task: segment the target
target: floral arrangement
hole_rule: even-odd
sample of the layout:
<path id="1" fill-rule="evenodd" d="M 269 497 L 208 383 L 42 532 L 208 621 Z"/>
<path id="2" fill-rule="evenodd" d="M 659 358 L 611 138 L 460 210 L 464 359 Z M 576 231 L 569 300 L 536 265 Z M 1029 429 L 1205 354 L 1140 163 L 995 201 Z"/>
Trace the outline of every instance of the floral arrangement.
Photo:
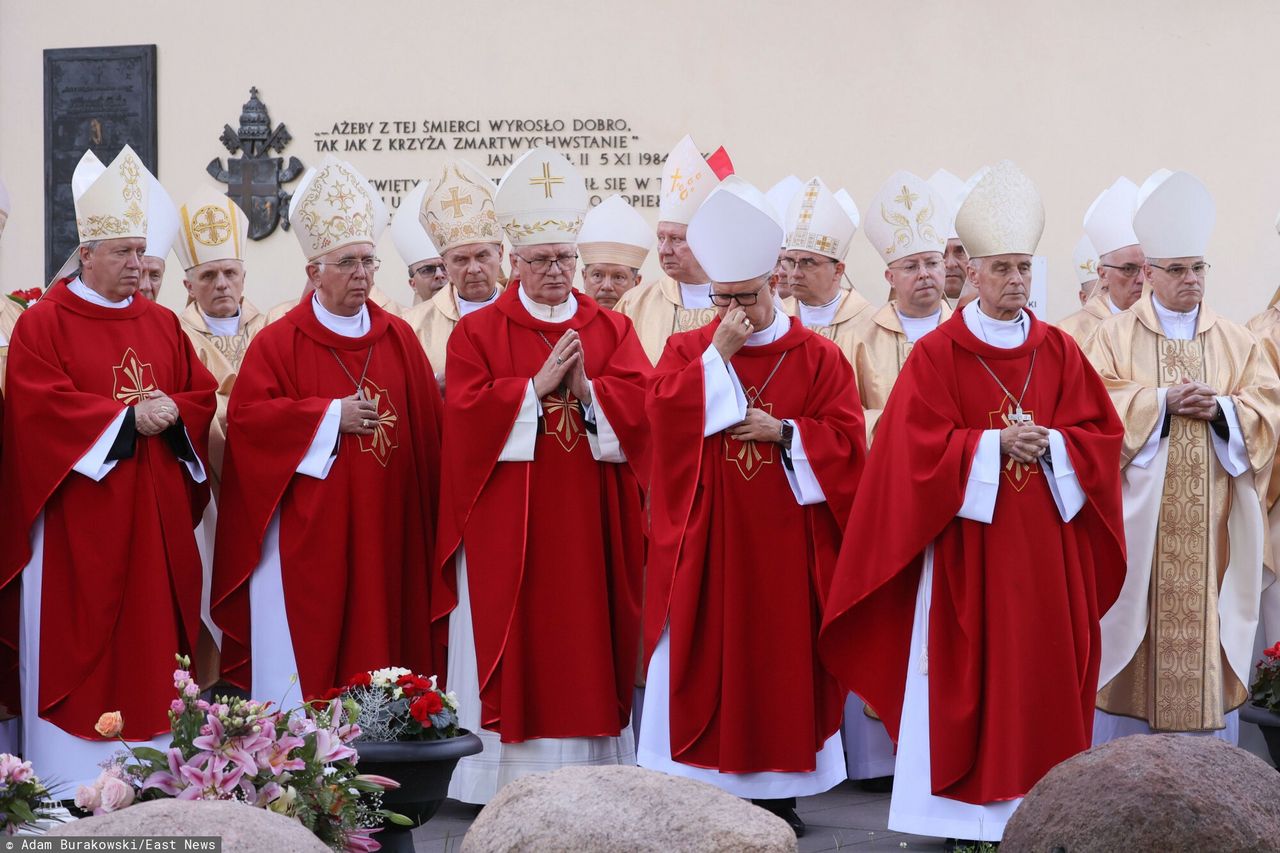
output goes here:
<path id="1" fill-rule="evenodd" d="M 404 668 L 392 667 L 357 674 L 351 677 L 345 687 L 331 689 L 320 701 L 349 700 L 357 707 L 356 723 L 363 732 L 359 740 L 380 742 L 438 740 L 460 735 L 457 696 L 438 689 L 436 676 L 425 677 Z"/>
<path id="2" fill-rule="evenodd" d="M 189 800 L 236 800 L 296 819 L 333 850 L 365 853 L 381 848 L 373 838 L 385 819 L 408 825 L 408 819 L 381 808 L 381 793 L 399 785 L 392 779 L 357 772 L 358 752 L 350 745 L 361 736 L 353 705 L 340 699 L 309 704 L 290 714 L 274 709 L 271 704 L 224 696 L 211 703 L 199 698 L 199 689 L 187 671 L 188 659 L 180 656 L 173 683 L 178 694 L 168 712 L 173 738 L 168 751 L 128 746 L 105 764 L 95 783 L 78 788 L 75 806 L 98 815 L 127 807 L 136 802 L 165 798 Z M 103 714 L 95 729 L 105 737 L 120 737 L 125 724 L 118 712 Z"/>
<path id="3" fill-rule="evenodd" d="M 1258 663 L 1257 672 L 1251 687 L 1253 703 L 1272 711 L 1280 711 L 1280 642 L 1263 651 L 1264 657 Z"/>
<path id="4" fill-rule="evenodd" d="M 54 805 L 51 795 L 35 774 L 31 764 L 7 753 L 0 753 L 0 834 L 13 835 L 24 826 L 36 824 L 40 819 L 49 819 Z"/>
<path id="5" fill-rule="evenodd" d="M 34 287 L 26 290 L 15 290 L 8 294 L 8 298 L 16 303 L 24 310 L 40 298 L 43 294 L 42 288 L 38 287 Z"/>

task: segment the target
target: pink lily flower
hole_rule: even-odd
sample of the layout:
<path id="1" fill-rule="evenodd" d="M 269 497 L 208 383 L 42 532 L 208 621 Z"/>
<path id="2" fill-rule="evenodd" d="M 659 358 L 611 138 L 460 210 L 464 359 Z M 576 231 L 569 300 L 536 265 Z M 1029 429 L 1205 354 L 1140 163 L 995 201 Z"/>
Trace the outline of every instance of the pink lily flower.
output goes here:
<path id="1" fill-rule="evenodd" d="M 346 849 L 350 853 L 373 853 L 381 848 L 381 844 L 372 838 L 373 834 L 382 831 L 378 828 L 363 828 L 355 830 L 348 835 Z"/>
<path id="2" fill-rule="evenodd" d="M 187 786 L 181 774 L 183 763 L 181 751 L 176 748 L 170 748 L 167 753 L 169 771 L 155 771 L 147 779 L 141 788 L 145 791 L 152 788 L 157 789 L 169 796 L 175 797 Z"/>
<path id="3" fill-rule="evenodd" d="M 227 761 L 219 757 L 211 757 L 203 769 L 188 764 L 180 769 L 182 777 L 191 784 L 178 795 L 178 799 L 191 800 L 219 800 L 232 799 L 235 791 L 244 773 L 244 767 L 237 766 L 229 772 L 225 772 Z"/>
<path id="4" fill-rule="evenodd" d="M 316 761 L 320 763 L 325 764 L 351 758 L 357 755 L 356 750 L 344 744 L 332 731 L 325 729 L 320 729 L 315 732 L 316 744 Z"/>

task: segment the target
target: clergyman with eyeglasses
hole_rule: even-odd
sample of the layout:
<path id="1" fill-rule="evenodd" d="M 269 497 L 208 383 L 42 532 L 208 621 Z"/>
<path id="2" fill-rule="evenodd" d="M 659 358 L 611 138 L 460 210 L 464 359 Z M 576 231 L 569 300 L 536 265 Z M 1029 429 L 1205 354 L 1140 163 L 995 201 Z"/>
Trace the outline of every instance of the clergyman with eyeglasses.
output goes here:
<path id="1" fill-rule="evenodd" d="M 574 290 L 578 234 L 589 204 L 584 179 L 564 156 L 541 146 L 526 153 L 504 174 L 494 199 L 497 219 L 509 240 L 518 285 L 509 286 L 492 306 L 462 317 L 448 343 L 444 496 L 436 568 L 451 594 L 436 601 L 437 625 L 448 619 L 450 688 L 458 694 L 462 725 L 480 734 L 484 752 L 462 760 L 452 778 L 449 796 L 467 803 L 487 804 L 502 786 L 523 775 L 569 765 L 634 764 L 631 710 L 638 641 L 644 551 L 641 493 L 648 448 L 643 395 L 651 367 L 628 319 Z"/>
<path id="2" fill-rule="evenodd" d="M 1129 571 L 1119 600 L 1102 621 L 1102 655 L 1094 743 L 1145 732 L 1201 732 L 1236 743 L 1239 729 L 1237 708 L 1248 700 L 1255 634 L 1262 592 L 1272 578 L 1266 523 L 1268 477 L 1276 451 L 1276 424 L 1280 422 L 1280 380 L 1253 333 L 1215 313 L 1204 300 L 1211 269 L 1205 257 L 1215 218 L 1213 196 L 1194 175 L 1178 172 L 1154 174 L 1140 190 L 1132 225 L 1145 257 L 1143 270 L 1151 290 L 1125 312 L 1104 322 L 1089 340 L 1089 352 L 1125 425 L 1122 470 Z"/>
<path id="3" fill-rule="evenodd" d="M 836 346 L 778 308 L 772 274 L 784 233 L 781 220 L 762 192 L 736 176 L 728 176 L 708 197 L 688 224 L 688 244 L 713 281 L 710 298 L 719 316 L 705 327 L 671 336 L 656 370 L 646 403 L 655 448 L 650 501 L 653 519 L 645 603 L 646 691 L 638 757 L 641 766 L 707 782 L 774 812 L 803 834 L 793 798 L 823 793 L 847 778 L 839 728 L 846 694 L 817 659 L 816 645 L 825 581 L 832 569 L 865 456 L 865 430 L 851 365 Z M 789 700 L 771 705 L 767 733 L 761 733 L 758 697 L 763 673 L 772 692 Z"/>
<path id="4" fill-rule="evenodd" d="M 254 337 L 231 394 L 214 563 L 212 615 L 223 632 L 223 678 L 254 696 L 272 696 L 286 708 L 347 683 L 353 674 L 394 664 L 422 674 L 443 671 L 443 633 L 433 637 L 423 623 L 431 604 L 428 568 L 433 550 L 438 491 L 442 401 L 428 361 L 408 324 L 368 300 L 380 262 L 374 251 L 380 213 L 373 189 L 351 165 L 329 155 L 297 191 L 290 222 L 306 258 L 306 273 L 315 293 Z"/>
<path id="5" fill-rule="evenodd" d="M 1088 341 L 1104 321 L 1132 307 L 1141 297 L 1146 280 L 1145 257 L 1133 228 L 1133 215 L 1137 205 L 1138 187 L 1129 178 L 1121 177 L 1097 197 L 1085 214 L 1084 223 L 1086 237 L 1098 255 L 1098 281 L 1094 294 L 1080 310 L 1059 322 L 1059 327 L 1073 337 L 1082 348 L 1087 348 Z"/>

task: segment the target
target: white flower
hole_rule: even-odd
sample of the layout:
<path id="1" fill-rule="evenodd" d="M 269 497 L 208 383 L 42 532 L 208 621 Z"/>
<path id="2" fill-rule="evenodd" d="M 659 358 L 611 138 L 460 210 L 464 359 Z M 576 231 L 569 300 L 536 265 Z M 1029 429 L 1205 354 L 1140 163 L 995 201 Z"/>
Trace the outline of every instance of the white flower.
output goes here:
<path id="1" fill-rule="evenodd" d="M 411 674 L 410 670 L 398 667 L 389 667 L 370 672 L 371 680 L 373 684 L 383 687 L 391 687 L 401 676 Z"/>
<path id="2" fill-rule="evenodd" d="M 451 710 L 457 712 L 459 708 L 457 696 L 453 691 L 448 691 L 444 696 L 444 704 Z"/>

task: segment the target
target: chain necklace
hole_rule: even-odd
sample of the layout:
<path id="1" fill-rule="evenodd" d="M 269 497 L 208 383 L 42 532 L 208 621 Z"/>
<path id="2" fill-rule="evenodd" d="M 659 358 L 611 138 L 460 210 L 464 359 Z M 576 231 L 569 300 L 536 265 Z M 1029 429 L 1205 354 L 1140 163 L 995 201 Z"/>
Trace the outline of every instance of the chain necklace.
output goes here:
<path id="1" fill-rule="evenodd" d="M 1031 415 L 1024 414 L 1021 401 L 1025 398 L 1033 372 L 1038 348 L 1031 352 L 1031 359 L 1025 383 L 1020 395 L 1016 399 L 983 358 L 975 353 L 975 357 L 998 385 L 1008 400 L 1015 408 L 1014 413 L 1008 418 L 1012 424 L 1030 423 L 1032 419 Z"/>
<path id="2" fill-rule="evenodd" d="M 756 408 L 756 404 L 761 398 L 764 392 L 775 375 L 778 371 L 789 352 L 788 350 L 782 353 L 765 380 L 755 394 L 748 398 L 747 405 L 748 408 Z"/>
<path id="3" fill-rule="evenodd" d="M 363 394 L 363 386 L 371 360 L 373 347 L 372 344 L 369 348 L 359 380 L 357 381 L 348 369 L 336 351 L 331 346 L 328 349 L 338 363 L 341 369 L 355 386 L 357 399 L 363 400 L 365 398 Z"/>

